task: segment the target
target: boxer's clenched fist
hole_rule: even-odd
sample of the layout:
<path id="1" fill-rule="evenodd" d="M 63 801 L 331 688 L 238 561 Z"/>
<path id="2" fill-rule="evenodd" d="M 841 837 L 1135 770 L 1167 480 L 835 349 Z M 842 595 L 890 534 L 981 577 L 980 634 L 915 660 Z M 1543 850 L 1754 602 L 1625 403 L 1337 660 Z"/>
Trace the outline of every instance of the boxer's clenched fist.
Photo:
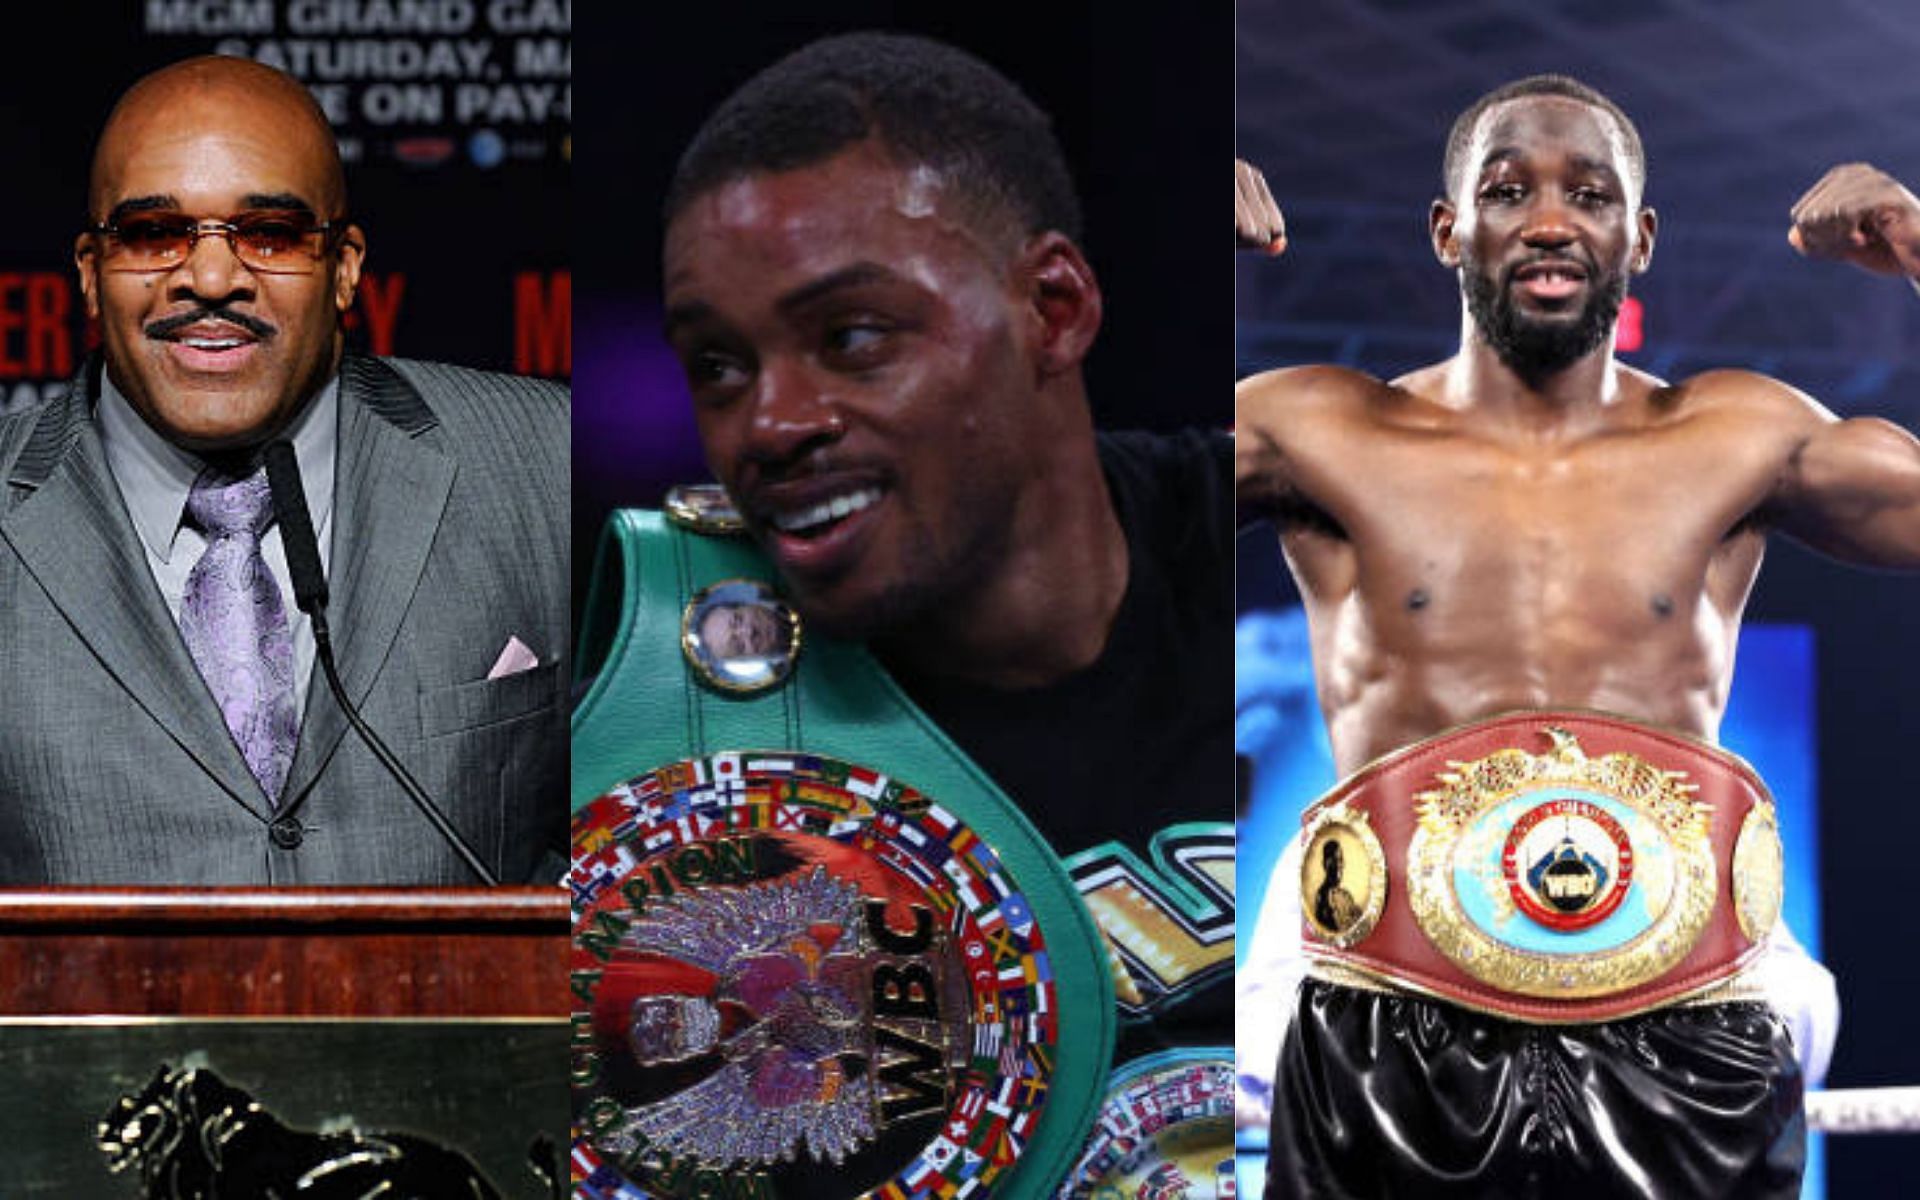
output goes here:
<path id="1" fill-rule="evenodd" d="M 1857 163 L 1833 167 L 1793 205 L 1789 241 L 1803 256 L 1845 260 L 1872 272 L 1920 278 L 1920 199 L 1889 175 L 1867 164 Z"/>
<path id="2" fill-rule="evenodd" d="M 1243 160 L 1235 159 L 1235 196 L 1236 246 L 1263 250 L 1276 255 L 1284 251 L 1286 244 L 1284 220 L 1261 172 Z"/>

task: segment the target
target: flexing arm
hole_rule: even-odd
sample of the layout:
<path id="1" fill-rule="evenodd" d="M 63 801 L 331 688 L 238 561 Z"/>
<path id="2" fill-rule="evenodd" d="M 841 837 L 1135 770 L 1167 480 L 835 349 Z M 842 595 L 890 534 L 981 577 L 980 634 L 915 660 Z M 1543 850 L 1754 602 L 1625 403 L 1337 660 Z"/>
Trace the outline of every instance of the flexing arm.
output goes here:
<path id="1" fill-rule="evenodd" d="M 1258 520 L 1272 520 L 1284 525 L 1315 513 L 1328 520 L 1326 491 L 1329 471 L 1345 457 L 1357 413 L 1381 384 L 1362 373 L 1338 366 L 1311 365 L 1279 369 L 1248 377 L 1237 384 L 1235 403 L 1235 484 L 1237 521 L 1242 525 Z"/>
<path id="2" fill-rule="evenodd" d="M 1239 525 L 1273 516 L 1289 488 L 1279 438 L 1284 388 L 1275 383 L 1284 373 L 1272 372 L 1246 379 L 1236 387 L 1235 446 L 1236 510 Z M 1284 220 L 1261 172 L 1245 160 L 1235 159 L 1235 231 L 1237 248 L 1261 250 L 1277 256 L 1286 246 Z"/>
<path id="3" fill-rule="evenodd" d="M 1864 565 L 1920 570 L 1920 440 L 1892 423 L 1870 417 L 1840 421 L 1794 393 L 1810 424 L 1788 461 L 1777 498 L 1781 529 L 1823 552 Z M 1868 165 L 1855 163 L 1833 167 L 1793 206 L 1789 242 L 1805 256 L 1846 261 L 1874 273 L 1903 275 L 1920 285 L 1920 199 L 1890 176 Z"/>
<path id="4" fill-rule="evenodd" d="M 1292 490 L 1282 437 L 1286 399 L 1286 371 L 1274 371 L 1247 378 L 1236 386 L 1234 439 L 1236 519 L 1239 526 L 1276 516 L 1289 498 Z"/>
<path id="5" fill-rule="evenodd" d="M 1809 431 L 1790 456 L 1777 493 L 1777 522 L 1782 531 L 1833 557 L 1861 565 L 1920 570 L 1920 439 L 1894 424 L 1877 418 L 1858 418 L 1842 421 L 1828 419 Z"/>

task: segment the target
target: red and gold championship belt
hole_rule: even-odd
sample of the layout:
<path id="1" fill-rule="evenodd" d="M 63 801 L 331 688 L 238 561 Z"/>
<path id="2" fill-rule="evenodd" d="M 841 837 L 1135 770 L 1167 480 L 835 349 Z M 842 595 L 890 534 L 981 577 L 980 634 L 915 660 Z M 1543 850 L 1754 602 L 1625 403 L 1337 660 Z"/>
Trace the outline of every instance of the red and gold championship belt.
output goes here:
<path id="1" fill-rule="evenodd" d="M 1317 802 L 1304 816 L 1301 888 L 1305 949 L 1317 978 L 1415 992 L 1494 1015 L 1538 1024 L 1607 1021 L 1698 998 L 1733 979 L 1758 956 L 1780 910 L 1783 862 L 1773 802 L 1760 778 L 1741 760 L 1702 741 L 1597 713 L 1550 711 L 1502 715 L 1410 745 L 1367 766 Z"/>

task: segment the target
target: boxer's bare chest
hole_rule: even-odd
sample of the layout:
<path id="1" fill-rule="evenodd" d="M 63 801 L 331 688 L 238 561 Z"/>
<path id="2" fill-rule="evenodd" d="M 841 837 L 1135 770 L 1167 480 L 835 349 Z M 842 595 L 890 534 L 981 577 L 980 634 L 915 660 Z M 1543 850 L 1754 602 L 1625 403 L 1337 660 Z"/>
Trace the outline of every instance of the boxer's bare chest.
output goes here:
<path id="1" fill-rule="evenodd" d="M 1315 625 L 1323 705 L 1333 712 L 1350 705 L 1394 714 L 1393 723 L 1445 725 L 1491 708 L 1548 703 L 1612 708 L 1688 726 L 1709 718 L 1726 677 L 1737 619 L 1760 563 L 1764 538 L 1756 514 L 1781 466 L 1777 446 L 1743 434 L 1737 421 L 1713 416 L 1625 427 L 1570 439 L 1496 437 L 1469 424 L 1362 424 L 1302 437 L 1292 451 L 1299 508 L 1281 520 L 1283 544 Z"/>

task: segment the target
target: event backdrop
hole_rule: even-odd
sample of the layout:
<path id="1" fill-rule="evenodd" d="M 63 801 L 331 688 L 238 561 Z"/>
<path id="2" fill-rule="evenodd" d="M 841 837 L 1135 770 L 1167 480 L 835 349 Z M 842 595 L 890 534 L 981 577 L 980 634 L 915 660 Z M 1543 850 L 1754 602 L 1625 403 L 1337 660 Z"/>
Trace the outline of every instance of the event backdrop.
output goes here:
<path id="1" fill-rule="evenodd" d="M 561 378 L 571 372 L 570 184 L 571 6 L 563 0 L 451 0 L 407 5 L 345 1 L 86 0 L 35 7 L 35 17 L 10 38 L 16 69 L 0 73 L 0 160 L 8 164 L 0 194 L 0 413 L 30 402 L 66 380 L 93 344 L 71 265 L 74 239 L 87 222 L 87 175 L 95 137 L 117 96 L 140 75 L 188 55 L 215 53 L 248 56 L 288 71 L 311 87 L 334 123 L 348 171 L 351 215 L 366 230 L 369 252 L 359 300 L 348 320 L 352 344 L 369 351 Z"/>

